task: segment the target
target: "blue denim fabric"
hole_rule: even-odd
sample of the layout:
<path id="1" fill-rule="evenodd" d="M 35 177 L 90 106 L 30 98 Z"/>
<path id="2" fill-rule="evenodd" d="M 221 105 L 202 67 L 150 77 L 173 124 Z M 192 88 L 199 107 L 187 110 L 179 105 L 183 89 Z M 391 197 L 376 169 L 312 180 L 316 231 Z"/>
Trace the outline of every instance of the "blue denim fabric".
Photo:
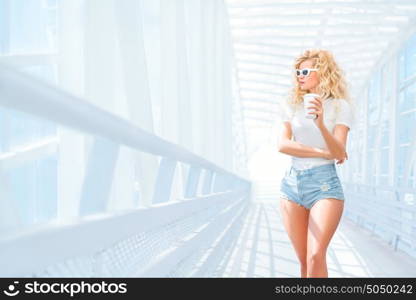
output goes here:
<path id="1" fill-rule="evenodd" d="M 280 190 L 280 197 L 291 200 L 308 209 L 311 209 L 312 207 L 318 200 L 326 198 L 335 198 L 341 200 L 345 200 L 342 186 L 336 170 L 335 164 L 330 164 L 322 165 L 303 170 L 297 170 L 292 166 L 287 170 L 284 177 L 281 181 Z"/>

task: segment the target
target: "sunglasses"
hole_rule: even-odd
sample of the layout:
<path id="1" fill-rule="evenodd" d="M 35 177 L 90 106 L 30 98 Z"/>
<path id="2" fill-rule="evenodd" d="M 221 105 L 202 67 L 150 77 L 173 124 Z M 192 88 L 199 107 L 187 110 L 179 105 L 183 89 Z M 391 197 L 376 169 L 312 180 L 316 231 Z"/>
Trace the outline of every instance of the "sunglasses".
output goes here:
<path id="1" fill-rule="evenodd" d="M 310 68 L 305 68 L 303 69 L 296 69 L 296 76 L 298 77 L 302 75 L 305 76 L 309 76 L 311 72 L 312 71 L 316 71 L 320 69 Z"/>

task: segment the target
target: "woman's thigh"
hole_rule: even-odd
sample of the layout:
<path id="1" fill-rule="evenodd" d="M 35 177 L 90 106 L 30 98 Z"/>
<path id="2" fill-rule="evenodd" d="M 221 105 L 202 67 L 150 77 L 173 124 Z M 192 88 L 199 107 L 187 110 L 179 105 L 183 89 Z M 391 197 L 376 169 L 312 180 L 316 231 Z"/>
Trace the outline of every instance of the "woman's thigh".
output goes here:
<path id="1" fill-rule="evenodd" d="M 280 209 L 284 225 L 290 239 L 294 247 L 298 257 L 300 261 L 306 263 L 307 247 L 308 222 L 309 210 L 295 202 L 287 199 L 281 198 L 280 201 Z"/>
<path id="2" fill-rule="evenodd" d="M 345 201 L 333 198 L 326 198 L 319 201 L 311 208 L 309 216 L 308 233 L 308 254 L 312 255 L 320 253 L 325 253 L 330 241 L 333 236 L 342 216 L 344 206 L 344 202 Z"/>

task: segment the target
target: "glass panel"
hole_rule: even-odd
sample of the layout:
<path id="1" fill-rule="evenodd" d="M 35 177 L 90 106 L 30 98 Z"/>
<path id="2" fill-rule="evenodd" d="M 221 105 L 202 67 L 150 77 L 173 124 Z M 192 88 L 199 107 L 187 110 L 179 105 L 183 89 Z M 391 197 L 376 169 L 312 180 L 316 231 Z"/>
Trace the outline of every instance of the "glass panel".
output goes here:
<path id="1" fill-rule="evenodd" d="M 414 34 L 409 40 L 407 43 L 406 52 L 406 71 L 405 75 L 407 79 L 408 78 L 416 74 L 416 34 Z"/>
<path id="2" fill-rule="evenodd" d="M 55 218 L 57 214 L 57 157 L 58 156 L 54 155 L 47 158 L 39 160 L 36 169 L 36 199 L 37 197 L 36 206 L 36 222 L 40 222 L 49 220 Z"/>
<path id="3" fill-rule="evenodd" d="M 370 86 L 368 96 L 368 106 L 369 104 L 368 111 L 368 117 L 369 125 L 375 125 L 377 124 L 380 106 L 379 104 L 380 100 L 380 72 L 377 72 L 373 79 L 370 82 Z"/>
<path id="4" fill-rule="evenodd" d="M 162 89 L 160 88 L 161 76 L 161 28 L 160 24 L 161 20 L 160 3 L 159 1 L 146 0 L 142 2 L 143 32 L 145 56 L 147 62 L 148 62 L 146 66 L 149 77 L 149 86 L 151 95 L 153 118 L 155 127 L 154 129 L 156 134 L 161 134 L 162 122 L 161 93 Z"/>
<path id="5" fill-rule="evenodd" d="M 7 139 L 7 133 L 5 133 L 6 136 L 2 147 L 3 151 L 12 151 L 16 148 L 49 136 L 53 136 L 56 135 L 56 126 L 54 123 L 39 119 L 28 114 L 10 109 L 2 109 L 3 113 L 7 115 L 7 119 L 0 122 L 4 124 L 8 128 L 10 133 Z"/>
<path id="6" fill-rule="evenodd" d="M 409 107 L 409 109 L 415 109 L 416 107 L 416 83 L 413 83 L 413 84 L 407 87 L 406 90 L 405 96 L 406 98 L 406 102 Z"/>
<path id="7" fill-rule="evenodd" d="M 8 10 L 9 5 L 8 1 L 3 1 L 5 0 L 1 1 L 0 2 L 0 54 L 4 54 L 4 53 L 8 52 L 9 44 L 9 23 L 8 19 L 9 15 L 9 8 Z"/>
<path id="8" fill-rule="evenodd" d="M 19 221 L 20 224 L 25 225 L 34 223 L 35 219 L 35 190 L 36 192 L 35 184 L 35 180 L 36 161 L 30 161 L 20 167 L 16 167 L 10 170 L 8 173 L 10 181 L 10 198 L 16 203 Z"/>
<path id="9" fill-rule="evenodd" d="M 56 49 L 56 28 L 57 24 L 56 17 L 56 1 L 29 0 L 31 1 L 8 1 L 8 7 L 10 15 L 9 32 L 9 53 L 27 53 L 54 52 Z M 25 26 L 22 26 L 22 19 L 25 23 Z"/>
<path id="10" fill-rule="evenodd" d="M 412 188 L 416 187 L 416 163 L 414 162 L 411 168 L 408 184 L 409 187 L 414 187 Z"/>
<path id="11" fill-rule="evenodd" d="M 0 107 L 0 153 L 7 151 L 8 147 L 8 137 L 10 133 L 9 132 L 8 126 L 9 122 L 8 121 L 8 112 L 2 107 Z"/>
<path id="12" fill-rule="evenodd" d="M 410 107 L 409 103 L 406 103 L 405 90 L 404 90 L 399 93 L 397 109 L 398 109 L 398 113 L 404 112 L 405 111 L 409 109 Z"/>
<path id="13" fill-rule="evenodd" d="M 396 160 L 396 185 L 401 186 L 403 185 L 403 181 L 402 183 L 403 178 L 405 163 L 406 163 L 404 158 L 407 156 L 407 151 L 409 147 L 407 146 L 403 146 L 405 147 L 399 147 L 397 153 Z"/>
<path id="14" fill-rule="evenodd" d="M 370 184 L 370 185 L 375 183 L 375 174 L 376 176 L 374 161 L 375 152 L 373 151 L 369 151 L 367 157 L 367 183 Z"/>
<path id="15" fill-rule="evenodd" d="M 393 87 L 393 80 L 394 80 L 393 76 L 392 67 L 392 63 L 390 62 L 385 65 L 383 69 L 383 78 L 382 91 L 383 107 L 388 107 L 387 103 L 390 103 L 391 95 L 392 97 Z"/>
<path id="16" fill-rule="evenodd" d="M 377 126 L 370 126 L 368 129 L 368 148 L 370 149 L 374 148 L 376 139 Z"/>
<path id="17" fill-rule="evenodd" d="M 388 176 L 383 176 L 382 174 L 379 178 L 379 185 L 382 186 L 388 186 L 389 184 Z"/>
<path id="18" fill-rule="evenodd" d="M 388 120 L 384 120 L 381 125 L 382 126 L 381 131 L 381 147 L 389 146 L 389 122 Z"/>
<path id="19" fill-rule="evenodd" d="M 416 123 L 416 111 L 412 111 L 414 112 L 402 114 L 398 119 L 398 125 L 397 132 L 399 144 L 408 143 L 410 142 L 414 135 L 414 127 Z"/>
<path id="20" fill-rule="evenodd" d="M 380 160 L 381 158 L 380 165 L 380 173 L 383 174 L 388 174 L 389 168 L 389 149 L 387 148 L 388 149 L 383 149 L 382 148 L 381 153 Z"/>

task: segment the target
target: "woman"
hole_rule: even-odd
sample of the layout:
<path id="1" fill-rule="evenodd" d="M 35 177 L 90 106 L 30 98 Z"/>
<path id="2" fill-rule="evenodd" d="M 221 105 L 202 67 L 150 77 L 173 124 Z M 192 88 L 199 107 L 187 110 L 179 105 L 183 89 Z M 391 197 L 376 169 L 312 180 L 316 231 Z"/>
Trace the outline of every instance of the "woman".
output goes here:
<path id="1" fill-rule="evenodd" d="M 348 157 L 346 151 L 347 137 L 353 122 L 353 112 L 347 91 L 343 74 L 330 52 L 325 50 L 316 49 L 306 51 L 294 61 L 294 87 L 289 97 L 285 103 L 282 118 L 283 128 L 279 145 L 279 152 L 292 156 L 291 164 L 281 182 L 280 195 L 280 208 L 285 228 L 293 245 L 300 263 L 301 277 L 328 277 L 326 258 L 327 247 L 339 223 L 343 210 L 345 200 L 341 183 L 334 164 L 342 164 Z M 303 94 L 314 93 L 321 96 L 313 99 L 306 113 L 303 104 Z M 304 114 L 316 114 L 316 119 L 306 118 Z"/>

